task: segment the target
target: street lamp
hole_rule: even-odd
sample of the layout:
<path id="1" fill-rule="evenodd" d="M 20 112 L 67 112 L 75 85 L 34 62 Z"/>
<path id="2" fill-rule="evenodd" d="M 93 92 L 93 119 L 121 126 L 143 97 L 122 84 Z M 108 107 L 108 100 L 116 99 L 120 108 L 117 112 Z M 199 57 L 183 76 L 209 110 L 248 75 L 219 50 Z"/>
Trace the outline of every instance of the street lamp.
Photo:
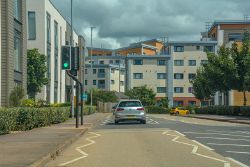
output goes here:
<path id="1" fill-rule="evenodd" d="M 95 27 L 91 26 L 93 27 L 89 27 L 91 28 L 91 56 L 90 54 L 91 58 L 91 74 L 93 72 L 93 68 L 92 55 L 92 32 Z M 91 114 L 92 112 L 92 102 L 93 104 L 92 97 L 92 81 L 91 84 L 89 85 L 91 85 L 90 89 L 91 103 Z"/>

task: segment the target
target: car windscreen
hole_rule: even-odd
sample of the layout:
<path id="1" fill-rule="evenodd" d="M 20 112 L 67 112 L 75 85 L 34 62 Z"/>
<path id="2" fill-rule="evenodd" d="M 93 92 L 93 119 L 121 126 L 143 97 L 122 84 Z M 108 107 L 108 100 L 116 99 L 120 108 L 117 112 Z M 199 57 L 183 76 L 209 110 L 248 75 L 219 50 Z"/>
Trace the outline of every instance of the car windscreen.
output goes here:
<path id="1" fill-rule="evenodd" d="M 122 101 L 124 102 L 120 102 L 119 107 L 141 107 L 142 106 L 140 102 L 138 101 Z"/>

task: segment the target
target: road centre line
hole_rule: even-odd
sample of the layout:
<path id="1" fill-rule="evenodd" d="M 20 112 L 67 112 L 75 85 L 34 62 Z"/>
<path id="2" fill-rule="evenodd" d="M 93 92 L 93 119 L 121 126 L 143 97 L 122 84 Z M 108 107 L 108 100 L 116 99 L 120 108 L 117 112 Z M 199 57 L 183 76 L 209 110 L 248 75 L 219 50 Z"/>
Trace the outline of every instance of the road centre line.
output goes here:
<path id="1" fill-rule="evenodd" d="M 250 145 L 245 145 L 235 144 L 231 144 L 217 143 L 206 143 L 210 145 L 224 146 L 231 146 L 244 147 L 250 147 Z"/>
<path id="2" fill-rule="evenodd" d="M 201 146 L 211 151 L 215 150 L 211 148 L 207 146 L 206 146 L 195 140 L 192 140 L 192 141 Z"/>
<path id="3" fill-rule="evenodd" d="M 223 133 L 225 134 L 221 133 L 212 133 L 208 132 L 210 133 L 196 132 L 184 132 L 182 133 L 189 134 L 199 134 L 203 135 L 201 134 L 206 135 L 217 135 L 228 136 L 241 137 L 250 138 L 250 136 L 238 135 L 227 134 Z"/>
<path id="4" fill-rule="evenodd" d="M 230 133 L 234 134 L 237 133 L 250 134 L 250 132 L 248 131 L 237 131 L 233 132 L 227 131 L 222 131 L 210 130 L 206 130 L 212 132 L 225 133 Z"/>
<path id="5" fill-rule="evenodd" d="M 246 139 L 238 139 L 228 138 L 224 138 L 210 137 L 196 137 L 194 138 L 201 139 L 212 139 L 221 140 L 225 140 L 238 141 L 249 141 L 250 143 L 250 140 Z"/>
<path id="6" fill-rule="evenodd" d="M 224 160 L 213 157 L 208 156 L 198 153 L 197 154 L 198 146 L 193 144 L 192 144 L 179 141 L 177 141 L 180 137 L 181 136 L 170 134 L 167 133 L 171 131 L 172 130 L 168 130 L 164 132 L 161 134 L 170 136 L 175 137 L 171 140 L 174 142 L 190 146 L 194 147 L 193 148 L 193 149 L 191 153 L 196 155 L 199 156 L 209 159 L 210 159 L 221 162 L 224 164 L 224 167 L 230 167 L 230 163 Z"/>
<path id="7" fill-rule="evenodd" d="M 249 167 L 249 166 L 242 163 L 232 158 L 228 157 L 225 158 L 227 159 L 234 162 L 235 163 L 241 166 L 242 167 Z"/>
<path id="8" fill-rule="evenodd" d="M 86 138 L 86 140 L 90 142 L 91 143 L 86 144 L 82 146 L 76 147 L 75 150 L 81 154 L 83 155 L 79 157 L 74 159 L 61 164 L 58 166 L 63 166 L 74 163 L 75 162 L 79 160 L 87 157 L 88 155 L 88 154 L 81 150 L 83 148 L 93 144 L 96 143 L 94 140 L 91 139 L 96 138 L 102 135 L 92 132 L 87 132 L 89 133 L 93 135 L 94 135 L 94 136 Z"/>
<path id="9" fill-rule="evenodd" d="M 242 154 L 250 154 L 250 152 L 243 152 L 231 151 L 225 151 L 229 153 Z"/>

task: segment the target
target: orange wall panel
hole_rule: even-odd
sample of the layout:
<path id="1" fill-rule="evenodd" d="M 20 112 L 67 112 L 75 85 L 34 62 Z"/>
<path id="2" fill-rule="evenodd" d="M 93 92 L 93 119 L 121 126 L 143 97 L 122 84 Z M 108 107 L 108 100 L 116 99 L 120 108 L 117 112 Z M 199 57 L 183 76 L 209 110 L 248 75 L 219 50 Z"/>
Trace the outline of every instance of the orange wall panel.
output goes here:
<path id="1" fill-rule="evenodd" d="M 234 97 L 233 105 L 236 106 L 243 106 L 243 101 L 244 103 L 243 96 L 243 92 L 239 92 L 234 90 L 233 93 L 233 99 Z M 247 100 L 247 104 L 249 107 L 250 103 L 250 92 L 247 92 L 246 94 Z"/>

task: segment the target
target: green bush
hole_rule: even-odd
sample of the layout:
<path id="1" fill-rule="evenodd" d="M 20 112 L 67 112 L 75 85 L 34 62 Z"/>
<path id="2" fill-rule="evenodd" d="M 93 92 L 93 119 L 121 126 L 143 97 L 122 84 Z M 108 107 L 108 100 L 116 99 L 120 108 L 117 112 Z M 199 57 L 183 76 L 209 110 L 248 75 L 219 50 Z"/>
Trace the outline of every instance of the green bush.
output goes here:
<path id="1" fill-rule="evenodd" d="M 9 105 L 12 107 L 16 107 L 20 106 L 21 102 L 21 101 L 24 97 L 25 96 L 24 91 L 24 89 L 20 86 L 16 86 L 11 92 L 9 99 Z"/>
<path id="2" fill-rule="evenodd" d="M 21 101 L 21 107 L 35 107 L 36 105 L 36 101 L 35 103 L 34 99 L 25 99 Z"/>
<path id="3" fill-rule="evenodd" d="M 11 131 L 29 130 L 34 128 L 46 126 L 59 123 L 66 121 L 69 117 L 70 111 L 69 107 L 54 107 L 56 108 L 51 107 L 41 108 L 28 107 L 24 108 L 4 108 L 0 109 L 0 134 L 5 134 Z"/>
<path id="4" fill-rule="evenodd" d="M 227 115 L 244 116 L 250 116 L 250 106 L 208 106 L 206 107 L 196 108 L 195 111 L 196 114 L 204 114 L 221 115 Z"/>
<path id="5" fill-rule="evenodd" d="M 147 113 L 156 114 L 168 114 L 170 110 L 168 108 L 164 108 L 157 106 L 148 106 L 144 107 L 146 108 L 146 110 Z"/>

